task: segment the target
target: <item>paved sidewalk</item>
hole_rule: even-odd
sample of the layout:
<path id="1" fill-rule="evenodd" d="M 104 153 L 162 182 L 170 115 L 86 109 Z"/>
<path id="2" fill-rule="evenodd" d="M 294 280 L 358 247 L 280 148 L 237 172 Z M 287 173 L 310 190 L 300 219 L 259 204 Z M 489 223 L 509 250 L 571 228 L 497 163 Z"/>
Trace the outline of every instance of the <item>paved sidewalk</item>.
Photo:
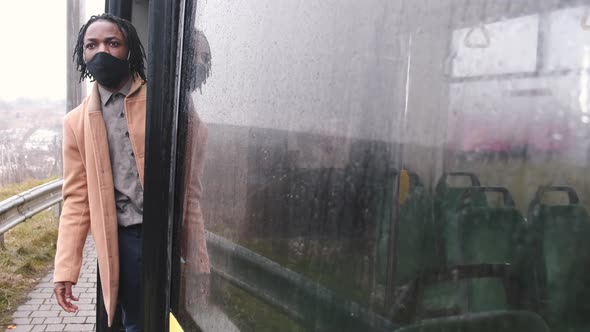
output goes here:
<path id="1" fill-rule="evenodd" d="M 29 295 L 29 299 L 25 304 L 21 305 L 13 315 L 13 323 L 17 328 L 5 330 L 9 332 L 55 331 L 95 331 L 96 303 L 96 256 L 94 243 L 89 235 L 86 243 L 84 253 L 84 259 L 78 284 L 74 286 L 73 291 L 80 299 L 77 303 L 79 310 L 77 313 L 67 313 L 63 311 L 56 301 L 53 295 L 53 271 L 46 275 Z"/>

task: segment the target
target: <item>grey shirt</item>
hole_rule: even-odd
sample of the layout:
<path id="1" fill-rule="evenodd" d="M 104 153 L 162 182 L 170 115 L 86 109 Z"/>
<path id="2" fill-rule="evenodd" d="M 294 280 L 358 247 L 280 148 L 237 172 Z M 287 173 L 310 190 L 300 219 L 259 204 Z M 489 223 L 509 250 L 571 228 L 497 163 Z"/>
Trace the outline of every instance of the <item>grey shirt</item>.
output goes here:
<path id="1" fill-rule="evenodd" d="M 107 133 L 111 165 L 114 185 L 118 224 L 125 227 L 142 223 L 143 205 L 143 190 L 139 178 L 136 162 L 129 137 L 128 126 L 124 108 L 124 99 L 131 89 L 132 78 L 117 92 L 111 92 L 99 85 L 98 88 L 101 100 L 102 111 Z"/>

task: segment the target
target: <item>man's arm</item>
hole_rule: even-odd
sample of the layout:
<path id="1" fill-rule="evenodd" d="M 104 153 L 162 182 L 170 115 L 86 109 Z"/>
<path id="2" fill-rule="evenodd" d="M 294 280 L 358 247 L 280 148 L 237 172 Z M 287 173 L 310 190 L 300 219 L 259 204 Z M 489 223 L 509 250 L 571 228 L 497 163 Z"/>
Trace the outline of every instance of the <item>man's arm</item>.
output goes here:
<path id="1" fill-rule="evenodd" d="M 205 236 L 204 218 L 201 208 L 202 188 L 201 179 L 203 171 L 207 139 L 207 128 L 192 108 L 188 125 L 189 133 L 188 137 L 184 175 L 185 187 L 183 226 L 183 255 L 186 260 L 186 298 L 189 305 L 193 303 L 207 304 L 210 285 L 210 268 Z"/>
<path id="2" fill-rule="evenodd" d="M 54 280 L 55 284 L 54 290 L 58 303 L 68 312 L 76 311 L 78 307 L 72 304 L 70 300 L 79 300 L 73 296 L 71 288 L 73 284 L 77 283 L 82 263 L 83 249 L 90 225 L 86 172 L 76 137 L 66 119 L 63 125 L 63 175 L 64 179 L 63 190 L 63 196 L 64 200 L 62 212 L 60 217 L 55 264 Z"/>
<path id="3" fill-rule="evenodd" d="M 203 171 L 208 132 L 206 127 L 194 113 L 195 119 L 189 124 L 191 132 L 190 138 L 192 142 L 188 142 L 188 146 L 189 150 L 186 155 L 189 159 L 185 166 L 189 168 L 185 170 L 185 196 L 183 224 L 186 229 L 182 230 L 186 233 L 187 264 L 191 273 L 198 274 L 206 274 L 210 273 L 209 260 L 206 244 L 204 220 L 200 204 L 202 193 L 202 188 L 201 179 Z"/>

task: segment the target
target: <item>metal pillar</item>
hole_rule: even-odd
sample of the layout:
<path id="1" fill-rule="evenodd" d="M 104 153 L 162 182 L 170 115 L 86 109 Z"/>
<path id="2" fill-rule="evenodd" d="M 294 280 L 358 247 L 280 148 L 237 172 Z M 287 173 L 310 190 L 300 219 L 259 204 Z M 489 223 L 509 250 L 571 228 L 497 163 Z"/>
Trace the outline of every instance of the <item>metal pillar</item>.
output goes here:
<path id="1" fill-rule="evenodd" d="M 109 13 L 124 19 L 131 21 L 132 17 L 132 0 L 105 0 L 105 13 Z"/>
<path id="2" fill-rule="evenodd" d="M 77 0 L 67 0 L 67 47 L 66 56 L 67 89 L 66 112 L 70 111 L 80 104 L 86 93 L 85 84 L 79 82 L 80 73 L 76 70 L 76 65 L 72 58 L 73 51 L 76 43 L 79 30 L 83 23 L 82 18 L 82 14 L 84 11 L 84 2 Z"/>

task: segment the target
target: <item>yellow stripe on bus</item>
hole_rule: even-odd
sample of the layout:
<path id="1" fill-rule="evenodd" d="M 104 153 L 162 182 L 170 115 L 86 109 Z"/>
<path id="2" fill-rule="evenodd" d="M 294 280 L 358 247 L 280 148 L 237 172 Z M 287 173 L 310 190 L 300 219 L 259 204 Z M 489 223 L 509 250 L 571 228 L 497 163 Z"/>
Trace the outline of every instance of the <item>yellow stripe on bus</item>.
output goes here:
<path id="1" fill-rule="evenodd" d="M 183 332 L 183 330 L 178 322 L 172 313 L 170 313 L 170 325 L 169 332 Z"/>

